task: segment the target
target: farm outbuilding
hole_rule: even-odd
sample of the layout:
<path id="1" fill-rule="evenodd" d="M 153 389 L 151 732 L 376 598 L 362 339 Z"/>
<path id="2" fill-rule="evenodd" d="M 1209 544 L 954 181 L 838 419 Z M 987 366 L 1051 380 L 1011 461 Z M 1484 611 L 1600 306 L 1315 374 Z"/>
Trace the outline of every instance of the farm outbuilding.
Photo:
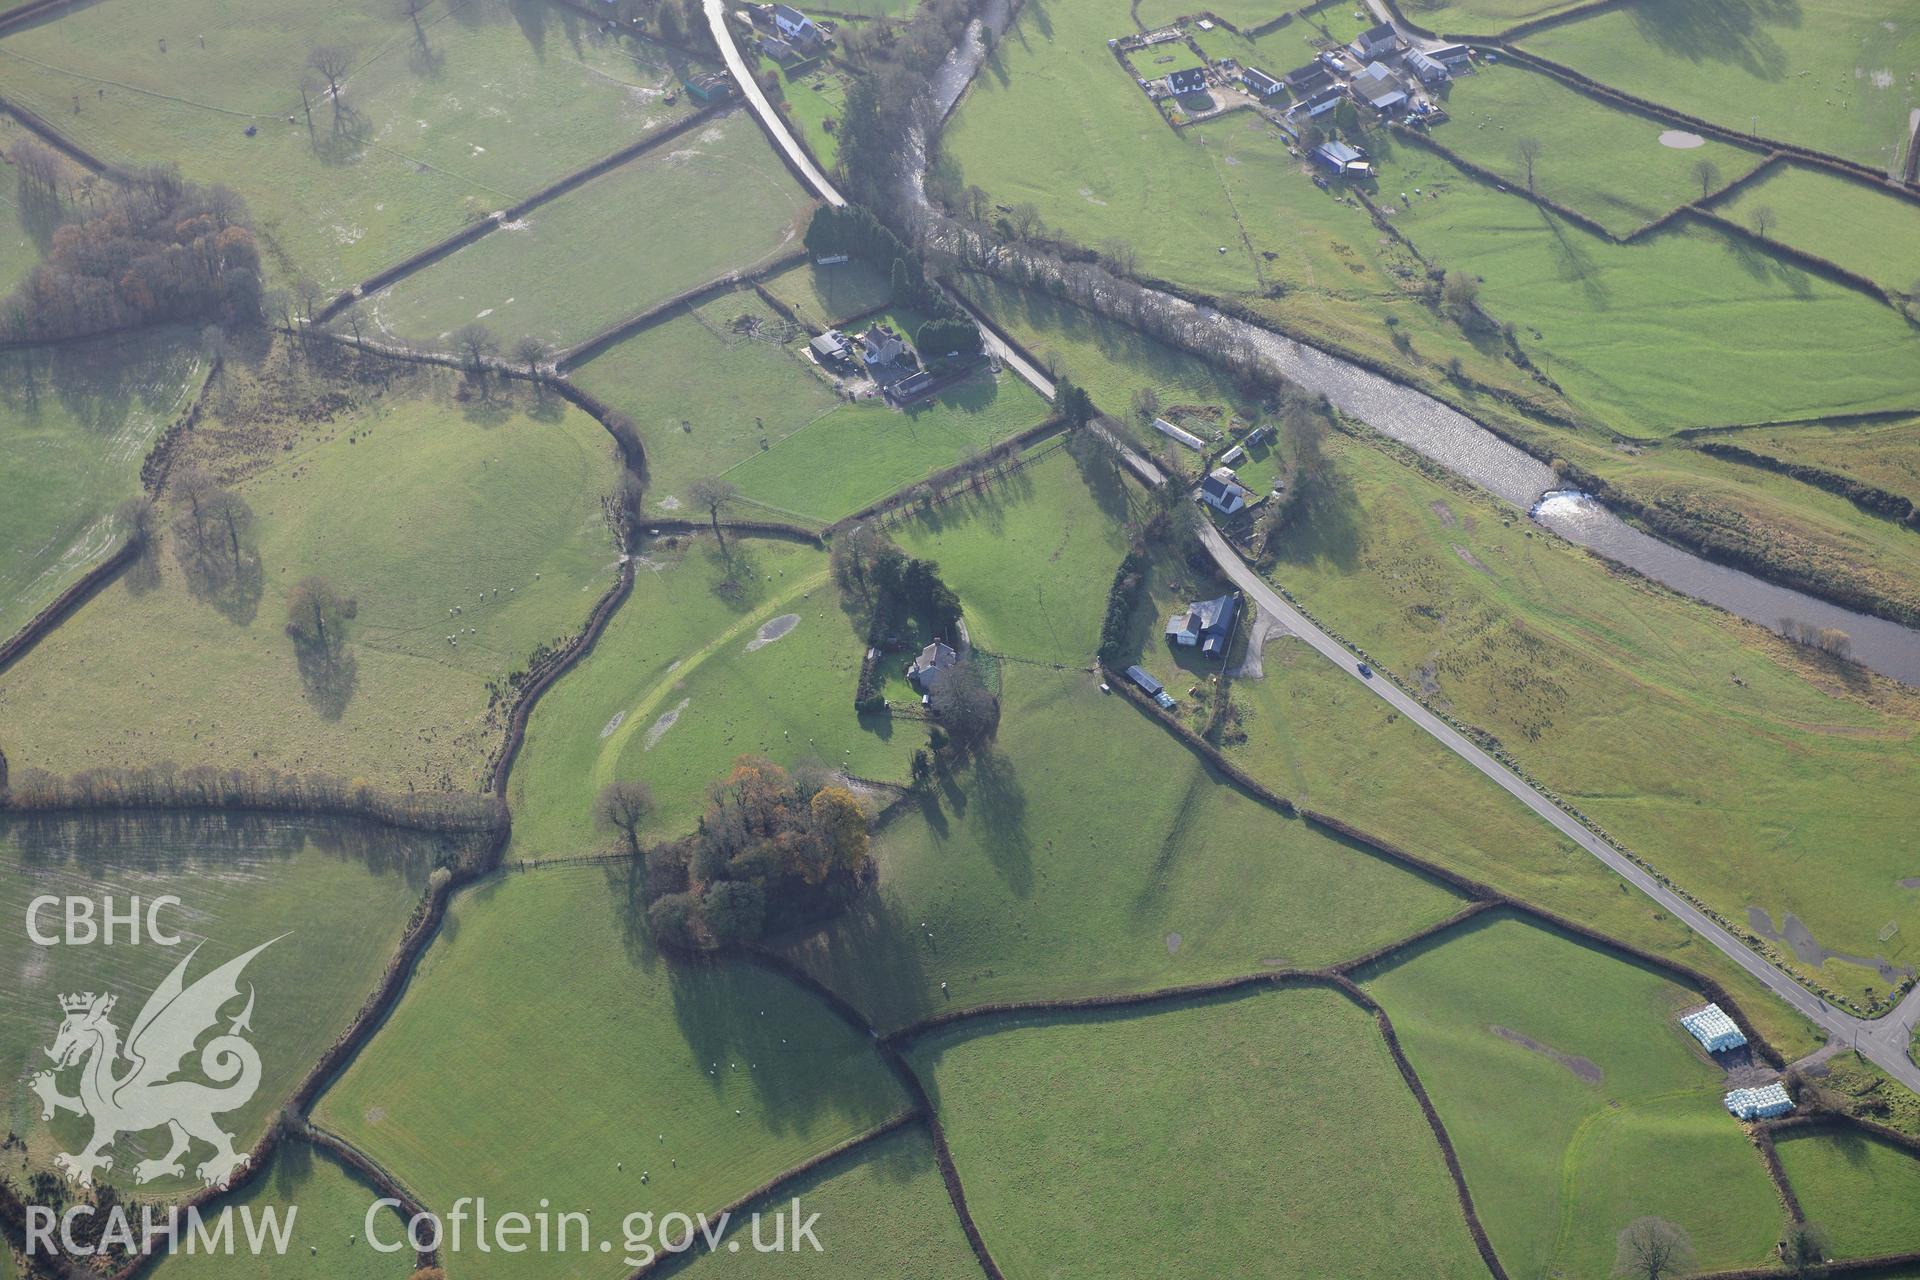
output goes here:
<path id="1" fill-rule="evenodd" d="M 1407 94 L 1397 77 L 1382 63 L 1372 62 L 1353 77 L 1350 87 L 1355 97 L 1381 112 L 1389 111 L 1407 102 Z"/>
<path id="2" fill-rule="evenodd" d="M 1314 160 L 1331 173 L 1340 176 L 1368 177 L 1372 175 L 1372 168 L 1364 153 L 1349 144 L 1337 140 L 1324 143 L 1312 152 Z"/>
<path id="3" fill-rule="evenodd" d="M 1242 72 L 1242 82 L 1247 91 L 1263 99 L 1270 98 L 1285 93 L 1286 87 L 1281 81 L 1261 70 L 1249 67 Z"/>
<path id="4" fill-rule="evenodd" d="M 1725 1104 L 1730 1113 L 1742 1120 L 1776 1117 L 1791 1112 L 1795 1104 L 1783 1086 L 1777 1082 L 1760 1087 L 1735 1089 L 1725 1095 Z"/>
<path id="5" fill-rule="evenodd" d="M 1730 1017 L 1716 1004 L 1711 1004 L 1681 1017 L 1681 1025 L 1710 1053 L 1719 1053 L 1744 1046 L 1747 1042 L 1744 1035 Z"/>
<path id="6" fill-rule="evenodd" d="M 1127 667 L 1126 674 L 1129 679 L 1152 697 L 1163 708 L 1171 709 L 1174 704 L 1173 699 L 1165 691 L 1161 683 L 1138 665 Z"/>
<path id="7" fill-rule="evenodd" d="M 1154 428 L 1163 434 L 1193 450 L 1205 452 L 1205 444 L 1200 438 L 1161 417 L 1156 417 L 1153 422 Z"/>

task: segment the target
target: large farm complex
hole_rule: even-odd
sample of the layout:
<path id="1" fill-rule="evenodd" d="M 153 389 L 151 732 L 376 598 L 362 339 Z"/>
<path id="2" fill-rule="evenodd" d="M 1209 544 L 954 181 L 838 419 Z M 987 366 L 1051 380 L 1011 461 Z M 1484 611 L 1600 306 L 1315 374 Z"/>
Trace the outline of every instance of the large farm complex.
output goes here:
<path id="1" fill-rule="evenodd" d="M 0 973 L 0 1280 L 627 1280 L 671 1276 L 1576 1280 L 1920 1275 L 1920 587 L 1920 7 L 1902 0 L 839 0 L 0 0 Z"/>

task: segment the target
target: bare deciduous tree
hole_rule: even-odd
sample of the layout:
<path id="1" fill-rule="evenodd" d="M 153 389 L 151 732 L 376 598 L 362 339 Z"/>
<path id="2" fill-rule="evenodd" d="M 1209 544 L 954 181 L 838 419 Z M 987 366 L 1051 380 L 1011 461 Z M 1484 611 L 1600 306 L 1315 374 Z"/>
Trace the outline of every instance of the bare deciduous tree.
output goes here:
<path id="1" fill-rule="evenodd" d="M 688 489 L 689 500 L 696 506 L 708 510 L 712 527 L 717 539 L 724 545 L 724 538 L 718 518 L 721 510 L 729 507 L 739 499 L 739 492 L 735 484 L 720 477 L 706 477 L 694 481 Z"/>
<path id="2" fill-rule="evenodd" d="M 1538 139 L 1524 136 L 1515 143 L 1516 156 L 1524 170 L 1526 185 L 1530 195 L 1535 189 L 1535 167 L 1542 151 L 1542 145 Z"/>
<path id="3" fill-rule="evenodd" d="M 1700 186 L 1702 199 L 1707 198 L 1720 181 L 1720 172 L 1716 164 L 1710 159 L 1702 158 L 1692 166 L 1691 173 Z"/>
<path id="4" fill-rule="evenodd" d="M 499 351 L 499 343 L 492 331 L 482 324 L 475 322 L 463 326 L 453 332 L 451 339 L 455 351 L 467 372 L 477 380 L 483 379 L 486 369 L 487 360 Z"/>
<path id="5" fill-rule="evenodd" d="M 616 831 L 625 836 L 631 852 L 639 853 L 638 829 L 655 808 L 651 789 L 643 782 L 635 780 L 609 782 L 601 789 L 595 801 L 594 816 L 596 823 L 604 829 Z"/>
<path id="6" fill-rule="evenodd" d="M 1770 205 L 1758 205 L 1750 213 L 1750 223 L 1756 235 L 1763 239 L 1769 238 L 1771 232 L 1777 224 L 1777 215 Z"/>
<path id="7" fill-rule="evenodd" d="M 310 575 L 296 584 L 289 596 L 286 630 L 296 645 L 324 654 L 337 654 L 346 643 L 345 624 L 357 614 L 357 602 L 339 592 L 327 578 Z"/>
<path id="8" fill-rule="evenodd" d="M 545 360 L 548 354 L 547 344 L 532 335 L 522 337 L 515 342 L 513 352 L 515 360 L 526 367 L 530 378 L 538 376 L 540 364 Z"/>
<path id="9" fill-rule="evenodd" d="M 1618 1235 L 1614 1276 L 1628 1280 L 1669 1280 L 1691 1269 L 1694 1261 L 1694 1249 L 1686 1232 L 1676 1225 L 1651 1215 L 1635 1220 Z"/>
<path id="10" fill-rule="evenodd" d="M 307 65 L 325 82 L 328 96 L 335 104 L 336 117 L 339 112 L 342 99 L 341 82 L 351 67 L 353 58 L 352 51 L 345 46 L 333 45 L 321 45 L 312 49 L 309 55 Z"/>

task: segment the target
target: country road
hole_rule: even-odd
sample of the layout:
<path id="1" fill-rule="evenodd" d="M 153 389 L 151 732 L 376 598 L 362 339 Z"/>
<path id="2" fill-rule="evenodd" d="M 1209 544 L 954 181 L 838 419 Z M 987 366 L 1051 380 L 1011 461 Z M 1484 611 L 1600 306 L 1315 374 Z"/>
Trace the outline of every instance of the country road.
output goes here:
<path id="1" fill-rule="evenodd" d="M 1920 1020 L 1920 984 L 1890 1014 L 1870 1021 L 1832 1008 L 1610 845 L 1387 679 L 1360 675 L 1359 659 L 1291 605 L 1239 557 L 1209 521 L 1201 523 L 1203 541 L 1220 570 L 1257 605 L 1327 659 L 1665 909 L 1829 1035 L 1854 1048 L 1892 1077 L 1920 1095 L 1920 1068 L 1907 1056 L 1916 1020 Z M 726 22 L 723 0 L 704 0 L 714 36 L 753 110 L 822 200 L 839 207 L 846 201 L 812 163 L 746 69 Z M 980 323 L 989 349 L 1007 367 L 1051 400 L 1054 382 L 1017 352 L 987 320 L 950 289 L 946 293 Z M 1103 427 L 1097 427 L 1133 470 L 1150 486 L 1165 482 L 1158 469 Z"/>
<path id="2" fill-rule="evenodd" d="M 1361 660 L 1293 607 L 1243 561 L 1210 522 L 1201 524 L 1202 539 L 1219 568 L 1256 604 L 1327 659 L 1649 897 L 1809 1019 L 1920 1094 L 1920 1069 L 1907 1057 L 1913 1024 L 1920 1011 L 1920 987 L 1909 993 L 1893 1013 L 1871 1022 L 1832 1008 L 1606 842 L 1383 676 L 1361 676 Z"/>
<path id="3" fill-rule="evenodd" d="M 821 200 L 835 207 L 844 207 L 848 202 L 817 167 L 808 153 L 786 126 L 753 76 L 736 44 L 727 19 L 727 9 L 724 0 L 704 0 L 704 8 L 716 43 L 722 54 L 728 69 L 750 106 L 781 150 Z"/>

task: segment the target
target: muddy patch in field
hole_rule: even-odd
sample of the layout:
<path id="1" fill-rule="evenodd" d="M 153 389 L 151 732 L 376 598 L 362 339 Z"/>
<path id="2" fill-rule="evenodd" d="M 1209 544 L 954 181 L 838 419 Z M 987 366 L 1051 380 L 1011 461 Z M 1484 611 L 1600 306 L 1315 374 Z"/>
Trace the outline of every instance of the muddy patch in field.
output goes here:
<path id="1" fill-rule="evenodd" d="M 1170 955 L 1177 953 L 1183 941 L 1181 933 L 1171 931 L 1165 938 L 1167 949 Z"/>
<path id="2" fill-rule="evenodd" d="M 1449 504 L 1441 500 L 1435 500 L 1429 504 L 1430 509 L 1444 527 L 1451 528 L 1457 524 L 1457 519 Z"/>
<path id="3" fill-rule="evenodd" d="M 755 638 L 746 645 L 745 651 L 751 653 L 784 637 L 800 622 L 801 618 L 798 613 L 789 613 L 775 618 L 763 625 L 758 631 Z"/>
<path id="4" fill-rule="evenodd" d="M 622 710 L 614 714 L 600 732 L 599 736 L 603 739 L 607 738 L 620 727 L 626 716 L 626 711 Z"/>
<path id="5" fill-rule="evenodd" d="M 1492 576 L 1492 570 L 1472 552 L 1466 548 L 1457 544 L 1450 544 L 1453 550 L 1460 559 L 1474 569 Z"/>
<path id="6" fill-rule="evenodd" d="M 1920 877 L 1907 877 L 1898 881 L 1898 886 L 1903 889 L 1920 889 Z"/>
<path id="7" fill-rule="evenodd" d="M 1814 967 L 1821 966 L 1830 958 L 1874 970 L 1890 985 L 1914 974 L 1911 966 L 1896 966 L 1882 956 L 1869 958 L 1829 949 L 1818 943 L 1807 926 L 1793 913 L 1786 914 L 1780 926 L 1776 926 L 1769 912 L 1760 907 L 1750 906 L 1747 910 L 1749 925 L 1760 936 L 1772 941 L 1783 942 L 1790 947 L 1801 962 Z"/>
<path id="8" fill-rule="evenodd" d="M 1433 664 L 1427 663 L 1416 667 L 1415 676 L 1422 697 L 1429 700 L 1438 699 L 1441 693 L 1441 687 L 1437 677 L 1437 669 Z"/>
<path id="9" fill-rule="evenodd" d="M 690 703 L 690 698 L 683 698 L 677 705 L 662 714 L 648 730 L 644 742 L 644 750 L 651 750 L 665 734 L 669 730 L 673 727 Z"/>
<path id="10" fill-rule="evenodd" d="M 1509 1028 L 1495 1024 L 1488 1028 L 1499 1037 L 1552 1060 L 1586 1083 L 1599 1084 L 1603 1078 L 1602 1069 L 1590 1059 L 1561 1052 Z"/>

